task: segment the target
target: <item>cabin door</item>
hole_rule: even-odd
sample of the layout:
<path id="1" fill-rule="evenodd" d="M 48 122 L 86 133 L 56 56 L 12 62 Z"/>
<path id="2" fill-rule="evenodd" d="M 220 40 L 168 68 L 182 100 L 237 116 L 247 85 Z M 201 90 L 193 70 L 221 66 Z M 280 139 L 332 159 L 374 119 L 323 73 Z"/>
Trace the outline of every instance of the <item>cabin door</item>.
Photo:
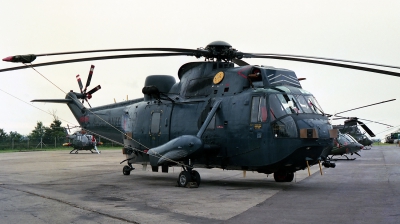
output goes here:
<path id="1" fill-rule="evenodd" d="M 267 120 L 267 116 L 266 97 L 264 96 L 253 96 L 251 102 L 250 120 L 250 124 L 248 142 L 248 150 L 253 151 L 255 151 L 260 150 L 263 137 L 264 138 L 266 138 L 265 133 L 262 131 L 264 130 L 263 126 Z"/>
<path id="2" fill-rule="evenodd" d="M 150 143 L 149 147 L 153 148 L 163 144 L 170 140 L 170 131 L 171 117 L 171 113 L 173 105 L 171 104 L 163 104 L 161 105 L 148 105 L 148 109 L 147 107 L 146 110 L 150 115 L 150 119 L 148 127 L 148 132 L 150 139 Z"/>

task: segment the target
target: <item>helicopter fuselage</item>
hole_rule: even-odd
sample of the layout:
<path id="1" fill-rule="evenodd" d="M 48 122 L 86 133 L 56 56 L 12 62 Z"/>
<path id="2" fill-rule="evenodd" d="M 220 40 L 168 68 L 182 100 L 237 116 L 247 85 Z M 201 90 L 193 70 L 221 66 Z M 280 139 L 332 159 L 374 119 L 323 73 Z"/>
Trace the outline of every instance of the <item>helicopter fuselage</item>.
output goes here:
<path id="1" fill-rule="evenodd" d="M 99 107 L 88 110 L 69 104 L 81 126 L 88 130 L 124 144 L 124 152 L 131 163 L 145 163 L 149 161 L 148 150 L 162 146 L 172 140 L 184 135 L 195 136 L 203 125 L 211 109 L 216 102 L 220 101 L 216 112 L 200 137 L 202 152 L 180 158 L 183 162 L 188 160 L 198 167 L 249 170 L 265 173 L 272 173 L 278 171 L 294 172 L 298 170 L 317 163 L 324 148 L 332 145 L 332 128 L 312 94 L 302 89 L 293 71 L 257 66 L 232 67 L 231 63 L 211 62 L 196 63 L 190 63 L 181 67 L 180 82 L 164 89 L 168 98 L 158 99 L 148 93 L 144 98 Z M 162 79 L 151 84 L 158 87 Z M 161 165 L 174 165 L 170 161 Z M 74 96 L 72 91 L 67 99 Z M 83 109 L 85 113 L 79 113 Z M 217 66 L 223 64 L 222 68 Z"/>

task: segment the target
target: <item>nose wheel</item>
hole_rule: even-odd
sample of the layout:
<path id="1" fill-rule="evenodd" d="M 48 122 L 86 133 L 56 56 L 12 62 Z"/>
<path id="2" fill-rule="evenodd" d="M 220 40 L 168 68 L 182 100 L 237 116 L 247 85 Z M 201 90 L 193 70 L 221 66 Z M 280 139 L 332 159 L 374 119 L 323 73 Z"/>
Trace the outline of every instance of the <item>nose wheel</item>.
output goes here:
<path id="1" fill-rule="evenodd" d="M 294 177 L 294 173 L 290 172 L 280 171 L 278 171 L 274 173 L 274 180 L 277 182 L 289 182 L 293 181 Z"/>

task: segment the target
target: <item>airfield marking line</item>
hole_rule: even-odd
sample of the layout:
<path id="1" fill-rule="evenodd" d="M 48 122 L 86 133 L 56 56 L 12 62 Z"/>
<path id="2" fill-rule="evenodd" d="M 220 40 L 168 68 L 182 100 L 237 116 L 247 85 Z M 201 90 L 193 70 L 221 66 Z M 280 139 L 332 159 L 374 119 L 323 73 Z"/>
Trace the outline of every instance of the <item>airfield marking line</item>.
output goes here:
<path id="1" fill-rule="evenodd" d="M 111 218 L 123 221 L 130 223 L 139 224 L 138 222 L 133 221 L 111 215 L 101 212 L 97 211 L 74 204 L 74 203 L 58 199 L 51 197 L 46 196 L 31 192 L 14 188 L 7 187 L 3 183 L 0 187 L 3 188 L 10 190 L 13 190 L 26 193 L 32 195 L 46 199 L 58 202 L 64 204 L 80 209 L 91 212 Z"/>

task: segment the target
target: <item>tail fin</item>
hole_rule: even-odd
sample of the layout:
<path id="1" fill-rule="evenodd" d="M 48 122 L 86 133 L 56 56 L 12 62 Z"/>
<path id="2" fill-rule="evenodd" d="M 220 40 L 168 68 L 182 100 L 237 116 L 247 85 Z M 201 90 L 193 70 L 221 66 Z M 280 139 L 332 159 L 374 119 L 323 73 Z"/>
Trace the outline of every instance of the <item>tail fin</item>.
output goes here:
<path id="1" fill-rule="evenodd" d="M 76 119 L 79 123 L 81 125 L 82 121 L 81 123 L 82 117 L 86 116 L 87 110 L 80 101 L 79 101 L 77 96 L 82 94 L 78 93 L 76 93 L 71 91 L 66 95 L 65 99 L 37 99 L 30 101 L 33 102 L 39 102 L 58 103 L 65 103 L 70 109 Z"/>

